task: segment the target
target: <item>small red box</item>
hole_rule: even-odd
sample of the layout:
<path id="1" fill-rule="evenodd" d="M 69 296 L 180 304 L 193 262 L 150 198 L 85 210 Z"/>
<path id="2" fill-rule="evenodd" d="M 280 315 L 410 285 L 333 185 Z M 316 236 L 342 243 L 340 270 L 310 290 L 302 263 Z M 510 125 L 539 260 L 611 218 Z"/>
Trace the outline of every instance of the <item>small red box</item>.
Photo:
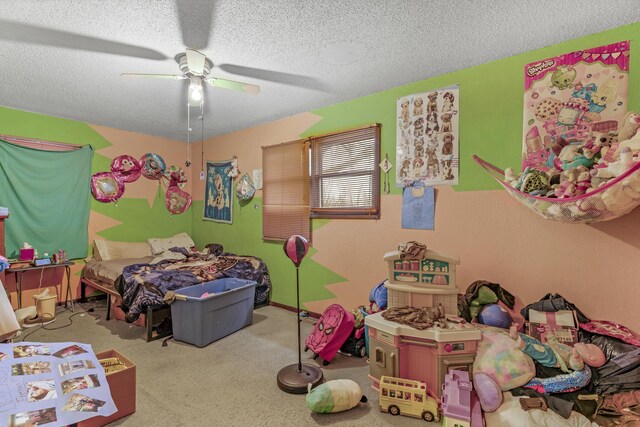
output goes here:
<path id="1" fill-rule="evenodd" d="M 19 251 L 19 260 L 22 261 L 30 261 L 34 259 L 34 248 L 30 248 L 26 249 L 22 248 Z"/>
<path id="2" fill-rule="evenodd" d="M 136 408 L 136 365 L 127 358 L 115 350 L 110 350 L 103 352 L 95 354 L 98 359 L 117 358 L 127 367 L 122 370 L 106 374 L 107 381 L 109 385 L 112 397 L 118 411 L 109 417 L 97 416 L 78 423 L 78 427 L 100 427 L 108 424 L 135 412 Z"/>

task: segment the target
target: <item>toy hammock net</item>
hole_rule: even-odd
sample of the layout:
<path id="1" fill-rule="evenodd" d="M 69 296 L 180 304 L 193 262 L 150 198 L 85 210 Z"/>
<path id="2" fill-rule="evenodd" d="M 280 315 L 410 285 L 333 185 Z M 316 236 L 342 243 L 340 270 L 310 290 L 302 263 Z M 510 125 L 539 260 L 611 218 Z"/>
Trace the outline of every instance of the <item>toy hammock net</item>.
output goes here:
<path id="1" fill-rule="evenodd" d="M 512 196 L 524 205 L 546 219 L 569 223 L 592 223 L 606 221 L 618 218 L 628 213 L 640 204 L 640 172 L 640 161 L 624 173 L 590 192 L 579 196 L 566 198 L 555 198 L 535 196 L 519 191 L 504 181 L 504 171 L 475 155 L 473 159 L 488 172 Z"/>

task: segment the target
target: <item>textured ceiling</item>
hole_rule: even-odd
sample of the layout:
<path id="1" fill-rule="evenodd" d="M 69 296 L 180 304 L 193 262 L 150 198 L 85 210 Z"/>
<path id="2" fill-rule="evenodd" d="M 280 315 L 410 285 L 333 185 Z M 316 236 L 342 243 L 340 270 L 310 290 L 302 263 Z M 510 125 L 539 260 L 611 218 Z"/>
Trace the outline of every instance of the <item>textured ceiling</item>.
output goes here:
<path id="1" fill-rule="evenodd" d="M 206 87 L 205 138 L 346 100 L 637 21 L 640 13 L 635 0 L 582 1 L 560 0 L 515 1 L 511 0 L 455 0 L 439 1 L 417 0 L 226 0 L 212 1 L 106 0 L 97 1 L 57 0 L 0 1 L 0 105 L 181 140 L 187 140 L 186 81 L 120 78 L 122 72 L 179 74 L 174 56 L 188 47 L 198 48 L 215 62 L 211 75 L 261 85 L 262 91 L 258 96 L 212 87 Z M 191 138 L 200 139 L 198 130 Z"/>

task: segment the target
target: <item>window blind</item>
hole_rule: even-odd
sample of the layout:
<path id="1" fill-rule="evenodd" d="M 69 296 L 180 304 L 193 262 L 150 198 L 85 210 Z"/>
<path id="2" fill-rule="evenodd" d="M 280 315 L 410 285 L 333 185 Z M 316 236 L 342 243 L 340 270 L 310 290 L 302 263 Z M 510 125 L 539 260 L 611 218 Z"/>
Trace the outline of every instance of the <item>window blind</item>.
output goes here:
<path id="1" fill-rule="evenodd" d="M 380 218 L 380 175 L 378 166 L 380 155 L 380 125 L 375 125 L 311 138 L 311 205 L 310 210 L 312 218 Z"/>
<path id="2" fill-rule="evenodd" d="M 272 146 L 262 147 L 263 189 L 263 240 L 286 240 L 289 236 L 297 234 L 311 240 L 309 212 L 309 163 L 308 144 L 304 141 L 299 140 Z"/>

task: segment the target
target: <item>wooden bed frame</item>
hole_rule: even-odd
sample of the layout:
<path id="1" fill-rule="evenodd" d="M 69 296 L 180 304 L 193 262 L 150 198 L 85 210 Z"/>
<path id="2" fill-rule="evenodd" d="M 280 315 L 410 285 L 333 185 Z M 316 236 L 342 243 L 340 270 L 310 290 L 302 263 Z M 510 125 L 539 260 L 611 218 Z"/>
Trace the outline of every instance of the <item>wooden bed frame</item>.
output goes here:
<path id="1" fill-rule="evenodd" d="M 172 335 L 171 330 L 162 334 L 158 334 L 155 329 L 160 322 L 166 318 L 171 318 L 171 311 L 169 306 L 163 305 L 148 306 L 145 314 L 146 340 L 148 342 L 167 337 Z M 86 302 L 86 288 L 89 287 L 104 292 L 107 296 L 107 313 L 106 320 L 109 321 L 111 317 L 111 311 L 112 297 L 116 297 L 116 301 L 121 301 L 121 296 L 111 285 L 95 280 L 82 277 L 80 280 L 81 291 L 80 302 Z"/>

